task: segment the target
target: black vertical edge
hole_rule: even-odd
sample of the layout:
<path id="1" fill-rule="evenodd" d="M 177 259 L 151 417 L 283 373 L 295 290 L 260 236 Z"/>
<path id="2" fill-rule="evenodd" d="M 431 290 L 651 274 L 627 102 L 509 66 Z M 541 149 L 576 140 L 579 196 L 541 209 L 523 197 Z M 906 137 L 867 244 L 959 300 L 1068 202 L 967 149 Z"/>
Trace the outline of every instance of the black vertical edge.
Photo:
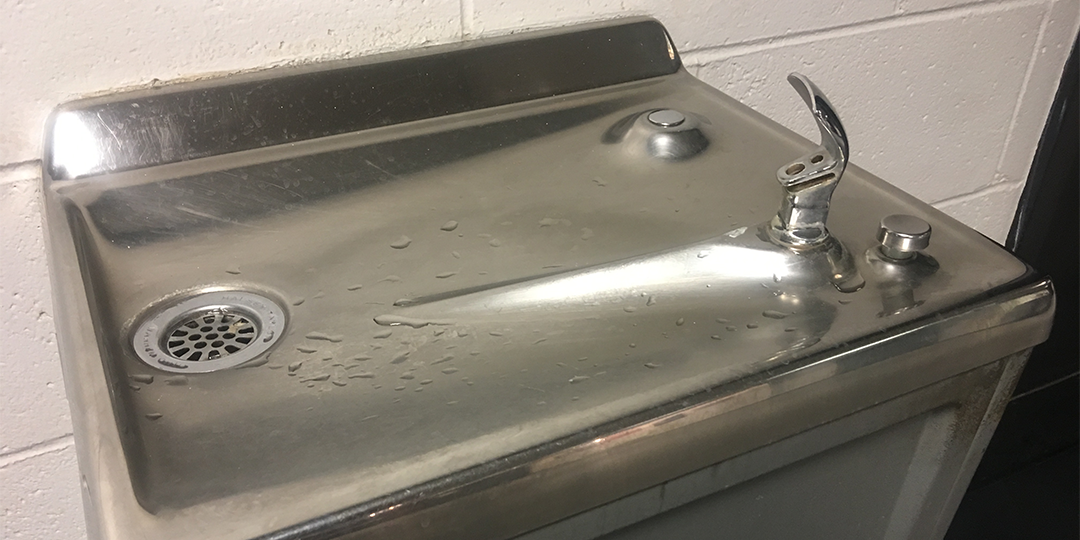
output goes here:
<path id="1" fill-rule="evenodd" d="M 1075 41 L 1030 169 L 1030 173 L 1005 246 L 1053 279 L 1058 303 L 1049 340 L 1035 348 L 950 527 L 945 540 L 979 540 L 1015 538 L 1077 538 L 1080 500 L 1076 455 L 1080 432 L 1080 359 L 1078 289 L 1080 257 L 1080 134 L 1078 68 L 1078 45 Z"/>

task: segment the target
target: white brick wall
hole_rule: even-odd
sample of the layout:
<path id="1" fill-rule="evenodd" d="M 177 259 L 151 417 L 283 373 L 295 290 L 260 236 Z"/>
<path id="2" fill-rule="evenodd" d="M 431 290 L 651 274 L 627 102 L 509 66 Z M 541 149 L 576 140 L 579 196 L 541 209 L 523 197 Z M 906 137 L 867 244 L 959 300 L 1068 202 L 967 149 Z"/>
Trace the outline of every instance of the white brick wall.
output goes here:
<path id="1" fill-rule="evenodd" d="M 3 506 L 2 538 L 71 539 L 84 537 L 70 423 L 53 336 L 52 310 L 40 222 L 38 168 L 44 119 L 54 105 L 78 97 L 161 80 L 180 79 L 293 62 L 350 56 L 509 32 L 521 28 L 633 14 L 652 15 L 666 24 L 691 70 L 707 82 L 811 137 L 817 135 L 783 78 L 788 71 L 800 70 L 813 78 L 840 108 L 853 144 L 855 162 L 1001 241 L 1007 232 L 1064 63 L 1080 23 L 1077 0 L 1016 0 L 973 2 L 962 0 L 776 0 L 673 0 L 386 0 L 381 2 L 256 0 L 152 0 L 124 3 L 95 0 L 4 1 L 0 13 L 0 285 L 0 495 Z"/>

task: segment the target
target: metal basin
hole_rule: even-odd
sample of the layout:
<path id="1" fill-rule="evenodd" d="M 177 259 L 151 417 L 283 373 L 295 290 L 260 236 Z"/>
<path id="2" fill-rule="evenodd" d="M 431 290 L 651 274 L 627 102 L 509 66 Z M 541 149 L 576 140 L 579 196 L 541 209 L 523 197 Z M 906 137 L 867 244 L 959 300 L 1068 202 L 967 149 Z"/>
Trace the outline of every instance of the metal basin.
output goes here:
<path id="1" fill-rule="evenodd" d="M 556 475 L 537 465 L 597 443 L 613 450 L 589 458 L 626 473 L 622 483 L 579 494 L 586 508 L 712 463 L 676 460 L 637 472 L 613 458 L 621 442 L 661 435 L 639 428 L 666 418 L 668 428 L 694 424 L 679 412 L 753 387 L 770 389 L 742 399 L 751 403 L 881 359 L 871 344 L 904 342 L 912 351 L 978 333 L 977 346 L 995 349 L 990 361 L 1038 342 L 1053 304 L 1048 284 L 987 239 L 853 166 L 833 197 L 829 229 L 851 255 L 866 285 L 844 293 L 835 286 L 825 257 L 779 246 L 765 234 L 780 198 L 772 178 L 781 163 L 814 145 L 692 78 L 667 44 L 656 64 L 626 61 L 581 89 L 554 79 L 525 99 L 423 88 L 403 92 L 401 99 L 431 112 L 366 124 L 353 116 L 292 139 L 236 112 L 255 103 L 192 112 L 184 103 L 248 97 L 257 86 L 316 114 L 365 89 L 348 81 L 321 93 L 280 82 L 336 73 L 366 73 L 402 59 L 252 77 L 73 104 L 54 114 L 46 194 L 67 383 L 71 392 L 92 529 L 104 538 L 323 538 L 380 533 L 379 524 L 407 522 L 412 536 L 511 536 L 573 513 L 561 504 L 535 504 L 512 525 L 453 505 L 460 497 L 523 479 L 537 483 L 533 496 L 543 498 Z M 932 224 L 935 237 L 920 259 L 935 268 L 917 282 L 898 283 L 868 260 L 882 215 L 914 214 Z M 694 121 L 701 142 L 689 154 L 659 155 L 633 136 L 617 137 L 629 118 L 660 109 L 678 109 Z M 646 42 L 668 43 L 658 23 L 634 20 L 544 39 L 588 57 L 583 35 L 612 32 Z M 246 125 L 253 143 L 201 151 L 198 128 L 213 134 Z M 466 82 L 484 89 L 483 78 L 527 66 L 478 63 L 463 71 Z M 459 58 L 517 47 L 512 39 L 488 48 L 452 48 L 417 58 Z M 115 118 L 128 118 L 122 141 L 99 142 L 94 134 Z M 975 329 L 973 312 L 986 319 L 988 298 L 1007 296 L 1012 303 Z M 1028 335 L 1005 345 L 978 331 L 1001 327 Z M 64 140 L 90 141 L 98 151 L 80 163 Z M 149 118 L 190 122 L 164 134 L 144 129 Z M 70 126 L 103 109 L 110 113 L 80 134 Z M 433 507 L 447 508 L 447 524 L 417 515 Z M 938 368 L 956 374 L 979 365 L 974 359 Z M 828 366 L 809 379 L 789 378 L 810 366 Z M 198 342 L 217 354 L 190 359 Z M 254 338 L 235 342 L 244 327 Z"/>

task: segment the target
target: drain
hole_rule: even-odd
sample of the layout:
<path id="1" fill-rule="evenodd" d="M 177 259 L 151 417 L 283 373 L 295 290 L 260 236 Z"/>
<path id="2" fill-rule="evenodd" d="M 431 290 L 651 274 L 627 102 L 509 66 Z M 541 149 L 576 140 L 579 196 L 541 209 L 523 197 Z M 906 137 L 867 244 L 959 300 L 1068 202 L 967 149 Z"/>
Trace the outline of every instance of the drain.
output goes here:
<path id="1" fill-rule="evenodd" d="M 132 339 L 133 346 L 138 357 L 149 365 L 166 371 L 188 373 L 205 373 L 237 366 L 260 357 L 270 349 L 283 333 L 286 315 L 279 304 L 262 295 L 245 291 L 227 290 L 200 293 L 160 310 L 140 324 Z"/>
<path id="2" fill-rule="evenodd" d="M 216 308 L 202 313 L 196 313 L 184 318 L 167 333 L 167 352 L 174 358 L 190 362 L 218 359 L 243 350 L 258 336 L 258 330 L 248 317 L 221 309 Z"/>

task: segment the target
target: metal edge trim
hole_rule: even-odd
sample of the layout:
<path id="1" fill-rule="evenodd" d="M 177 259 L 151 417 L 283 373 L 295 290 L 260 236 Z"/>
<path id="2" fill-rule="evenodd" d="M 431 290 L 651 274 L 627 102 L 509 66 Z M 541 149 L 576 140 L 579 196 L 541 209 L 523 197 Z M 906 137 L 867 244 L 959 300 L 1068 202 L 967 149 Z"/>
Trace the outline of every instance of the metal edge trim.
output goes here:
<path id="1" fill-rule="evenodd" d="M 1054 310 L 1053 286 L 1047 277 L 1030 272 L 1024 276 L 939 315 L 914 321 L 810 357 L 660 406 L 486 464 L 439 478 L 418 486 L 258 537 L 258 540 L 330 540 L 399 521 L 419 520 L 414 530 L 422 530 L 420 513 L 453 503 L 460 497 L 483 493 L 509 481 L 529 475 L 551 476 L 560 464 L 580 460 L 583 454 L 598 452 L 607 456 L 620 447 L 629 447 L 673 429 L 691 429 L 721 415 L 791 391 L 899 356 L 932 355 L 941 343 L 964 341 L 962 349 L 988 348 L 984 360 L 970 365 L 940 363 L 919 372 L 927 381 L 909 391 L 970 370 L 1031 347 L 1046 339 Z M 1011 338 L 1006 345 L 987 333 L 1007 334 Z M 688 469 L 672 477 L 700 468 L 681 463 L 675 466 Z M 502 539 L 529 530 L 503 531 Z M 601 450 L 592 443 L 602 439 L 608 441 Z M 610 493 L 609 501 L 631 493 Z M 567 516 L 550 516 L 552 522 Z M 665 426 L 662 430 L 641 428 Z"/>

